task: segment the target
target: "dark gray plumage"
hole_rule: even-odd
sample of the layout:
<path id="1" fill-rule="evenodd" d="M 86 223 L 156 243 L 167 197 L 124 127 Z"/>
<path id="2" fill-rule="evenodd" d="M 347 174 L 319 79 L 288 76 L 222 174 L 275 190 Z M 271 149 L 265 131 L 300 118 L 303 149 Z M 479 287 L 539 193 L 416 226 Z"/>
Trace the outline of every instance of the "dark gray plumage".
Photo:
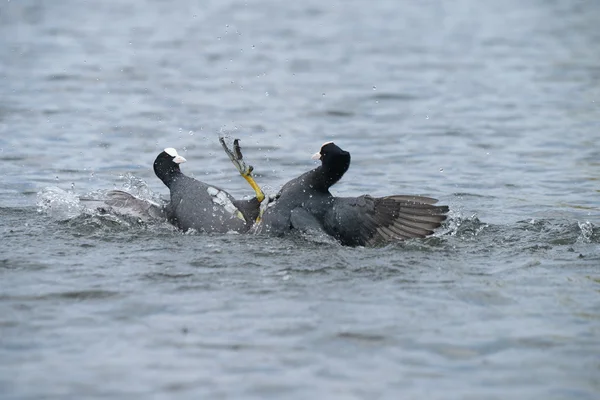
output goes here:
<path id="1" fill-rule="evenodd" d="M 348 197 L 334 197 L 328 189 L 339 180 L 350 166 L 350 154 L 331 142 L 323 145 L 319 153 L 315 155 L 322 161 L 322 165 L 290 181 L 283 186 L 276 201 L 266 208 L 258 231 L 278 235 L 283 235 L 294 230 L 323 233 L 334 237 L 344 245 L 355 246 L 371 246 L 404 239 L 427 237 L 447 218 L 448 206 L 435 206 L 436 200 L 428 197 L 399 195 L 376 198 L 366 195 L 354 198 Z"/>
<path id="2" fill-rule="evenodd" d="M 186 176 L 181 172 L 179 164 L 186 161 L 183 157 L 179 156 L 175 149 L 169 148 L 158 155 L 154 163 L 154 170 L 156 174 L 170 190 L 170 202 L 156 202 L 140 198 L 121 190 L 111 190 L 107 192 L 102 200 L 96 200 L 84 198 L 80 199 L 97 209 L 138 218 L 145 221 L 159 220 L 167 220 L 182 230 L 194 229 L 200 232 L 206 232 L 225 233 L 231 231 L 242 233 L 248 231 L 258 217 L 260 210 L 260 203 L 256 197 L 249 200 L 236 200 L 226 192 L 219 188 Z M 236 167 L 247 176 L 251 176 L 251 167 L 247 167 L 243 162 L 241 152 L 238 144 L 235 148 L 236 153 L 231 152 L 237 162 Z"/>
<path id="3" fill-rule="evenodd" d="M 154 162 L 154 172 L 170 190 L 170 201 L 165 208 L 165 213 L 169 221 L 184 231 L 194 229 L 199 232 L 212 233 L 225 233 L 230 231 L 245 232 L 249 230 L 258 216 L 259 210 L 259 201 L 255 198 L 248 200 L 236 200 L 224 190 L 189 177 L 183 174 L 180 169 L 179 164 L 185 162 L 184 158 L 178 155 L 175 149 L 169 148 L 159 154 Z"/>

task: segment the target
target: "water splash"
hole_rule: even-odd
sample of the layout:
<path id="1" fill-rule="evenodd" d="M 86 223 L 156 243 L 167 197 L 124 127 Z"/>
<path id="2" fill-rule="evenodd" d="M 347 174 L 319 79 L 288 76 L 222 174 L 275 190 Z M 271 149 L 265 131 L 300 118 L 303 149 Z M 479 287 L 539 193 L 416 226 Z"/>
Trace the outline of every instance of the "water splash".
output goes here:
<path id="1" fill-rule="evenodd" d="M 580 240 L 585 243 L 591 243 L 593 238 L 594 232 L 594 226 L 590 221 L 586 221 L 584 222 L 578 222 L 579 229 L 581 230 L 581 234 L 578 238 L 578 242 Z"/>
<path id="2" fill-rule="evenodd" d="M 451 211 L 448 219 L 445 225 L 447 230 L 441 232 L 437 235 L 444 235 L 455 236 L 463 238 L 476 237 L 485 229 L 489 227 L 489 225 L 480 221 L 478 217 L 474 214 L 469 217 L 463 217 L 460 213 Z"/>
<path id="3" fill-rule="evenodd" d="M 38 192 L 36 204 L 38 212 L 43 213 L 58 221 L 68 221 L 80 218 L 92 218 L 99 217 L 106 220 L 111 220 L 115 223 L 126 223 L 130 220 L 136 222 L 146 222 L 146 218 L 140 218 L 134 207 L 130 210 L 123 208 L 108 206 L 107 199 L 115 199 L 107 194 L 110 190 L 100 189 L 83 194 L 79 194 L 72 190 L 64 190 L 58 187 L 52 186 L 45 188 Z M 124 181 L 120 189 L 133 195 L 142 201 L 156 204 L 158 208 L 164 203 L 159 194 L 154 193 L 148 186 L 145 181 L 132 174 L 128 173 L 119 177 Z"/>
<path id="4" fill-rule="evenodd" d="M 159 195 L 152 191 L 144 180 L 130 173 L 123 174 L 119 178 L 124 181 L 122 185 L 121 189 L 135 196 L 145 200 L 149 200 L 160 203 L 161 199 Z"/>
<path id="5" fill-rule="evenodd" d="M 80 215 L 84 212 L 85 208 L 81 203 L 79 197 L 76 193 L 68 191 L 53 186 L 45 188 L 37 194 L 37 199 L 36 204 L 38 212 L 44 213 L 57 220 L 70 220 Z"/>

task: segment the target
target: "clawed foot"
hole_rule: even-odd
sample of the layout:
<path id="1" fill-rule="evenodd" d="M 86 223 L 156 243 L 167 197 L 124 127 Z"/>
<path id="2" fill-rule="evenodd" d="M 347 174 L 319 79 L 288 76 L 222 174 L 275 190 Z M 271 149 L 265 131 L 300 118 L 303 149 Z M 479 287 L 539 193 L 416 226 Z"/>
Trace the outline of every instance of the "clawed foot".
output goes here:
<path id="1" fill-rule="evenodd" d="M 225 142 L 224 137 L 220 137 L 219 140 L 224 150 L 232 162 L 236 167 L 242 176 L 249 176 L 253 170 L 253 166 L 249 166 L 244 162 L 243 157 L 239 143 L 239 139 L 235 139 L 233 143 L 233 150 L 229 149 Z"/>
<path id="2" fill-rule="evenodd" d="M 248 165 L 244 162 L 243 157 L 239 143 L 239 139 L 235 139 L 233 143 L 233 150 L 229 149 L 229 148 L 225 142 L 224 137 L 219 137 L 219 140 L 224 150 L 236 168 L 244 179 L 248 182 L 255 192 L 257 200 L 261 203 L 264 199 L 266 197 L 252 176 L 253 167 L 250 165 Z"/>

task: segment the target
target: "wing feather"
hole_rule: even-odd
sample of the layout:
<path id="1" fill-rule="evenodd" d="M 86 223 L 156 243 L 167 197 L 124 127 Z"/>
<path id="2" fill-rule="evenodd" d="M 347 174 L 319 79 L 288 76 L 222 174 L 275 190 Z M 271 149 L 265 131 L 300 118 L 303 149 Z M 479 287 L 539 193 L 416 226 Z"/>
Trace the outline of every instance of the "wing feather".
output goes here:
<path id="1" fill-rule="evenodd" d="M 105 204 L 111 207 L 121 213 L 143 218 L 158 219 L 166 218 L 166 213 L 163 206 L 149 200 L 139 198 L 129 193 L 119 190 L 109 190 L 106 194 Z"/>
<path id="2" fill-rule="evenodd" d="M 447 218 L 446 214 L 449 210 L 447 206 L 436 206 L 437 200 L 429 197 L 397 195 L 378 198 L 365 195 L 354 198 L 335 198 L 332 209 L 325 214 L 324 221 L 324 227 L 326 231 L 346 245 L 376 245 L 393 241 L 415 238 L 422 238 L 432 234 L 441 224 Z"/>

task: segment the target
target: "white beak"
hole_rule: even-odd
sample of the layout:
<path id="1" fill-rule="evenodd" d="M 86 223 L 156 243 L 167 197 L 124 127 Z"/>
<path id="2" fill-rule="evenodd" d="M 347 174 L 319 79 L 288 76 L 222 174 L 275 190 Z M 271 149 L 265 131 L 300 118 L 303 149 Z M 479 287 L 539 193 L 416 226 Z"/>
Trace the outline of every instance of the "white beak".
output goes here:
<path id="1" fill-rule="evenodd" d="M 185 163 L 187 160 L 183 157 L 179 155 L 178 155 L 174 157 L 173 162 L 175 162 L 177 164 Z"/>
<path id="2" fill-rule="evenodd" d="M 321 155 L 320 152 L 315 152 L 317 153 L 313 154 L 311 158 L 314 160 L 319 160 L 321 159 Z"/>

